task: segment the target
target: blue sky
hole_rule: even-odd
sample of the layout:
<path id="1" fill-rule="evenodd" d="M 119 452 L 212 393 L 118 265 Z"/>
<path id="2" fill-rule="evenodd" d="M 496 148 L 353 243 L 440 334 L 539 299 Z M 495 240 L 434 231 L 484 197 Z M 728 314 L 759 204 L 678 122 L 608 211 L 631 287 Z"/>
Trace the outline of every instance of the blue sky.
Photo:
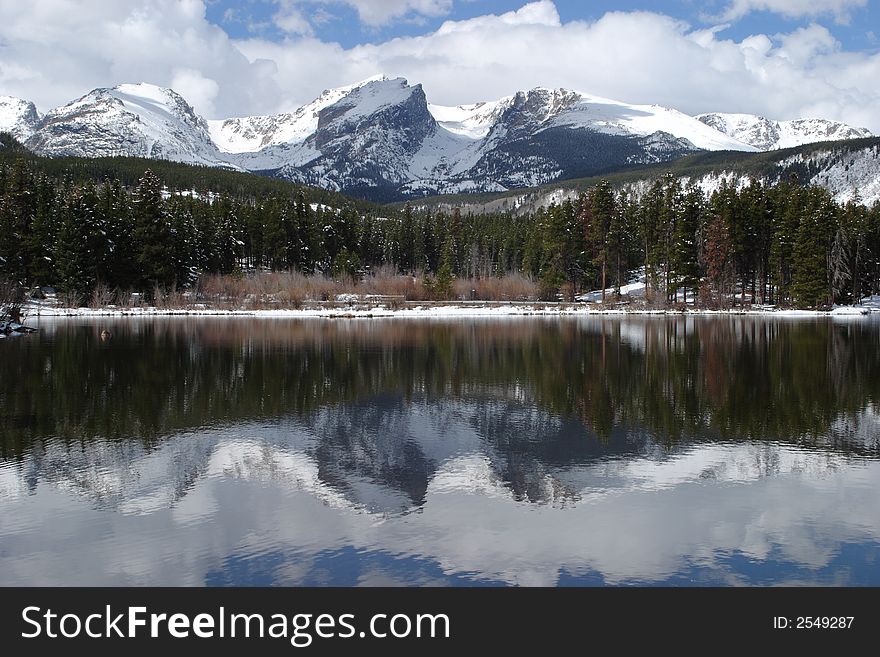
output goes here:
<path id="1" fill-rule="evenodd" d="M 694 0 L 626 0 L 614 2 L 607 0 L 556 0 L 555 4 L 563 22 L 578 20 L 595 21 L 607 12 L 649 11 L 668 15 L 697 26 L 725 24 L 722 36 L 739 40 L 755 33 L 775 34 L 789 31 L 794 27 L 816 22 L 828 28 L 846 49 L 877 52 L 880 48 L 880 3 L 865 2 L 864 6 L 851 6 L 843 22 L 831 12 L 796 17 L 783 15 L 776 11 L 756 10 L 734 20 L 725 21 L 722 16 L 731 3 L 720 0 L 701 2 Z M 376 44 L 400 36 L 415 36 L 436 30 L 446 20 L 461 20 L 487 14 L 499 14 L 521 7 L 525 0 L 454 0 L 448 10 L 437 16 L 411 11 L 382 25 L 367 25 L 360 19 L 355 8 L 343 2 L 316 3 L 302 2 L 300 11 L 312 26 L 315 36 L 322 40 L 337 42 L 347 48 L 366 43 Z M 272 22 L 279 9 L 279 4 L 274 0 L 217 0 L 207 5 L 207 18 L 235 38 L 249 38 L 257 36 L 279 41 L 287 35 Z M 810 0 L 795 0 L 792 4 L 810 4 Z"/>
<path id="2" fill-rule="evenodd" d="M 44 112 L 97 88 L 143 81 L 177 90 L 202 116 L 211 119 L 292 111 L 316 98 L 323 90 L 350 84 L 380 74 L 405 77 L 411 84 L 421 84 L 432 104 L 454 105 L 487 101 L 539 86 L 570 89 L 627 102 L 666 105 L 691 115 L 707 112 L 743 112 L 779 119 L 818 117 L 835 119 L 880 132 L 880 2 L 863 0 L 663 0 L 656 1 L 496 0 L 113 0 L 29 0 L 25 2 L 0 1 L 0 93 L 32 100 Z"/>

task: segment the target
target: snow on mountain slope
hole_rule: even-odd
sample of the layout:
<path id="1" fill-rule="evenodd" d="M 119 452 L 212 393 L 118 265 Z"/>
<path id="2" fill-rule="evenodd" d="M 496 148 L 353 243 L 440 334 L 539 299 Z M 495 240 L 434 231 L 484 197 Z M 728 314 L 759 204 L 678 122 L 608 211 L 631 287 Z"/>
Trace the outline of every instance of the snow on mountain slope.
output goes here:
<path id="1" fill-rule="evenodd" d="M 438 126 L 428 111 L 426 98 L 421 85 L 410 86 L 404 78 L 375 80 L 352 90 L 337 102 L 319 111 L 317 130 L 300 145 L 292 145 L 288 152 L 293 158 L 277 172 L 282 176 L 296 181 L 339 189 L 394 188 L 412 179 L 409 171 L 413 158 L 427 139 L 437 132 Z M 275 147 L 272 154 L 277 155 L 280 147 Z"/>
<path id="2" fill-rule="evenodd" d="M 411 158 L 407 167 L 412 179 L 428 179 L 443 180 L 464 173 L 476 164 L 481 154 L 482 141 L 450 130 L 442 124 L 438 124 L 433 133 L 425 138 L 418 150 Z"/>
<path id="3" fill-rule="evenodd" d="M 763 184 L 772 185 L 791 178 L 792 174 L 799 175 L 804 185 L 825 188 L 838 203 L 856 202 L 869 207 L 880 201 L 880 176 L 877 171 L 880 166 L 880 144 L 859 148 L 831 147 L 826 148 L 822 149 L 796 153 L 776 162 L 775 175 L 762 177 Z M 753 176 L 731 171 L 721 171 L 696 178 L 682 178 L 682 185 L 694 185 L 702 189 L 705 194 L 710 195 L 725 185 L 739 189 L 745 188 L 751 183 Z"/>
<path id="4" fill-rule="evenodd" d="M 455 107 L 433 105 L 429 107 L 441 130 L 469 143 L 435 136 L 418 155 L 426 160 L 433 151 L 440 153 L 443 160 L 432 170 L 423 166 L 411 170 L 422 175 L 406 185 L 405 192 L 416 195 L 478 191 L 496 191 L 542 184 L 563 177 L 580 177 L 629 165 L 666 161 L 699 149 L 753 151 L 753 147 L 731 138 L 680 112 L 657 106 L 637 106 L 563 89 L 549 89 L 540 87 L 492 102 Z"/>
<path id="5" fill-rule="evenodd" d="M 678 180 L 682 188 L 697 187 L 708 197 L 724 186 L 742 190 L 756 179 L 766 186 L 773 186 L 796 177 L 803 185 L 820 187 L 828 190 L 837 203 L 855 202 L 870 208 L 880 200 L 880 139 L 876 139 L 866 145 L 834 144 L 808 146 L 789 156 L 778 155 L 773 165 L 764 175 L 742 170 L 739 166 L 732 168 L 719 167 L 704 174 L 680 176 Z M 471 203 L 455 204 L 462 212 L 478 214 L 512 210 L 520 215 L 533 212 L 540 208 L 578 198 L 583 189 L 561 181 L 552 186 L 531 190 L 527 190 L 488 201 L 475 200 Z M 639 199 L 667 172 L 660 168 L 642 178 L 622 183 L 619 187 L 633 199 Z M 438 207 L 453 207 L 441 203 Z"/>
<path id="6" fill-rule="evenodd" d="M 474 104 L 451 107 L 430 104 L 427 108 L 440 126 L 452 133 L 476 140 L 484 138 L 498 119 L 501 111 L 509 105 L 513 98 L 512 96 L 493 102 L 482 102 Z"/>
<path id="7" fill-rule="evenodd" d="M 579 100 L 555 117 L 552 122 L 553 126 L 582 127 L 612 134 L 632 134 L 646 136 L 660 132 L 670 134 L 678 138 L 687 140 L 698 149 L 715 151 L 720 150 L 754 151 L 755 147 L 735 137 L 724 133 L 679 111 L 657 105 L 633 105 L 578 92 Z"/>
<path id="8" fill-rule="evenodd" d="M 325 91 L 318 99 L 291 114 L 210 122 L 211 134 L 230 160 L 248 170 L 276 172 L 285 178 L 342 189 L 403 185 L 406 195 L 466 191 L 494 191 L 546 182 L 567 174 L 576 175 L 610 167 L 667 160 L 698 149 L 755 150 L 750 146 L 731 138 L 678 111 L 656 106 L 636 106 L 572 91 L 538 88 L 494 101 L 452 107 L 428 105 L 419 85 L 410 86 L 405 79 L 379 76 L 341 89 Z M 573 162 L 570 150 L 578 151 Z"/>
<path id="9" fill-rule="evenodd" d="M 697 116 L 696 119 L 722 133 L 753 146 L 759 150 L 766 151 L 793 147 L 816 142 L 841 140 L 868 137 L 873 136 L 867 129 L 853 127 L 840 122 L 824 119 L 798 119 L 787 121 L 773 121 L 764 117 L 747 114 L 725 113 L 711 113 Z"/>
<path id="10" fill-rule="evenodd" d="M 391 79 L 383 75 L 378 75 L 348 86 L 326 90 L 316 99 L 292 112 L 272 115 L 234 118 L 208 121 L 209 130 L 212 138 L 222 152 L 239 153 L 253 152 L 274 145 L 302 143 L 317 130 L 319 114 L 322 109 L 336 103 L 355 89 L 377 81 L 386 81 Z"/>
<path id="11" fill-rule="evenodd" d="M 850 151 L 844 151 L 833 148 L 823 149 L 812 153 L 807 157 L 800 153 L 788 157 L 779 164 L 781 168 L 802 168 L 806 163 L 813 173 L 807 184 L 825 187 L 839 203 L 857 201 L 869 207 L 880 201 L 880 144 Z"/>
<path id="12" fill-rule="evenodd" d="M 148 84 L 124 84 L 111 89 L 96 89 L 77 100 L 49 112 L 25 145 L 42 155 L 92 157 L 123 156 L 165 159 L 195 164 L 228 166 L 211 139 L 207 124 L 180 95 L 171 90 Z"/>
<path id="13" fill-rule="evenodd" d="M 539 88 L 495 101 L 455 107 L 430 105 L 429 109 L 440 125 L 452 132 L 477 139 L 486 137 L 505 111 L 520 97 L 526 101 L 522 105 L 532 105 L 531 117 L 535 130 L 553 127 L 583 128 L 609 134 L 649 136 L 660 131 L 689 141 L 697 148 L 707 150 L 730 150 L 753 151 L 753 147 L 718 131 L 676 110 L 656 105 L 634 105 L 575 91 Z"/>
<path id="14" fill-rule="evenodd" d="M 22 142 L 26 141 L 33 133 L 40 119 L 35 106 L 32 102 L 9 96 L 0 96 L 0 132 L 9 132 L 17 139 Z"/>
<path id="15" fill-rule="evenodd" d="M 871 137 L 872 133 L 865 128 L 853 127 L 841 122 L 812 118 L 778 122 L 780 135 L 776 148 L 783 149 L 809 143 Z"/>
<path id="16" fill-rule="evenodd" d="M 290 115 L 298 118 L 283 125 L 276 132 L 257 137 L 270 145 L 255 151 L 234 151 L 228 149 L 243 147 L 222 135 L 224 147 L 228 150 L 227 159 L 250 171 L 278 171 L 283 177 L 298 181 L 321 181 L 333 189 L 343 189 L 341 181 L 348 177 L 351 169 L 362 169 L 373 164 L 391 174 L 396 181 L 406 176 L 409 165 L 401 160 L 401 154 L 392 154 L 399 142 L 413 142 L 414 131 L 426 130 L 426 125 L 419 128 L 417 124 L 431 121 L 430 115 L 417 106 L 426 105 L 420 85 L 410 87 L 405 79 L 376 76 L 353 85 L 325 92 L 316 100 Z M 357 151 L 369 143 L 370 151 L 377 154 L 386 146 L 385 153 L 393 162 L 383 162 L 384 156 L 367 155 L 360 161 L 343 162 L 342 150 Z M 405 150 L 411 153 L 418 149 L 419 144 L 409 143 Z M 371 186 L 383 186 L 386 181 L 378 180 Z M 418 96 L 413 107 L 412 97 L 414 93 Z"/>

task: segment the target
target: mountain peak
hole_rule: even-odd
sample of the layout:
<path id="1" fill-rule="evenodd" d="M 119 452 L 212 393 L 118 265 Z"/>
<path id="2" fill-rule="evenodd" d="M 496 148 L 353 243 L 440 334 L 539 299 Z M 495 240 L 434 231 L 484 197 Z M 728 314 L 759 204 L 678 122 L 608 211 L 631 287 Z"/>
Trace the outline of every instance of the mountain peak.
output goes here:
<path id="1" fill-rule="evenodd" d="M 35 131 L 40 118 L 34 103 L 16 97 L 0 95 L 0 132 L 10 132 L 18 141 L 25 142 Z"/>
<path id="2" fill-rule="evenodd" d="M 397 105 L 407 101 L 414 94 L 419 94 L 424 98 L 424 93 L 420 84 L 410 86 L 407 80 L 401 77 L 395 78 L 383 77 L 355 87 L 348 93 L 332 105 L 322 110 L 319 122 L 319 129 L 325 121 L 334 120 L 344 117 L 346 121 L 356 120 L 360 118 L 374 114 L 382 108 Z"/>
<path id="3" fill-rule="evenodd" d="M 370 83 L 377 82 L 384 82 L 401 79 L 405 81 L 405 79 L 399 76 L 391 76 L 384 74 L 378 74 L 364 79 L 358 82 L 342 88 L 349 88 L 351 89 L 363 86 Z"/>
<path id="4" fill-rule="evenodd" d="M 210 137 L 207 124 L 181 96 L 171 89 L 145 83 L 123 84 L 110 88 L 97 88 L 78 99 L 49 112 L 27 143 L 28 147 L 42 154 L 52 156 L 123 156 L 168 159 L 190 163 L 227 166 Z"/>
<path id="5" fill-rule="evenodd" d="M 391 83 L 407 85 L 407 81 L 403 78 L 389 76 L 382 74 L 367 78 L 356 83 L 336 88 L 326 89 L 313 101 L 293 111 L 280 114 L 244 117 L 208 121 L 208 126 L 212 139 L 222 151 L 235 154 L 256 152 L 271 146 L 300 144 L 317 130 L 319 114 L 325 108 L 338 102 L 359 88 Z"/>
<path id="6" fill-rule="evenodd" d="M 170 96 L 174 96 L 181 97 L 172 89 L 149 83 L 141 82 L 139 83 L 124 83 L 116 86 L 111 90 L 121 93 L 147 98 L 152 98 L 158 102 L 166 100 Z"/>

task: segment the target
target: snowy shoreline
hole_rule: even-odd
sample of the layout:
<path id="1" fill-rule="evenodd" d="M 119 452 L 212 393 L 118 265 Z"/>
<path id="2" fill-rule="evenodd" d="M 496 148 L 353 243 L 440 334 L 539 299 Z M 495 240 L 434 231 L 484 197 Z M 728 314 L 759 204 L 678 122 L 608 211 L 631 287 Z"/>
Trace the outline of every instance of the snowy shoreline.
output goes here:
<path id="1" fill-rule="evenodd" d="M 771 318 L 869 317 L 875 314 L 880 315 L 880 307 L 874 305 L 846 306 L 827 311 L 777 309 L 771 307 L 719 310 L 697 309 L 662 309 L 600 308 L 592 304 L 536 303 L 502 304 L 435 304 L 414 302 L 405 308 L 356 305 L 317 306 L 298 309 L 220 309 L 208 308 L 162 309 L 153 307 L 133 308 L 70 308 L 48 307 L 44 305 L 25 307 L 26 320 L 48 318 L 129 317 L 215 317 L 361 319 L 378 318 L 434 318 L 608 316 L 614 317 L 635 316 L 755 316 Z"/>

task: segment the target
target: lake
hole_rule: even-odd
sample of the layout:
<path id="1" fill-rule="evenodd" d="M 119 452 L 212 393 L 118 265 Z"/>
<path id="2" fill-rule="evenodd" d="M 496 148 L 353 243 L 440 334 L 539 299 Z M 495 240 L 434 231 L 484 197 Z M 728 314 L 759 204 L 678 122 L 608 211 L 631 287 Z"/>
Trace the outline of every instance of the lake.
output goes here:
<path id="1" fill-rule="evenodd" d="M 227 318 L 43 319 L 36 335 L 0 340 L 0 585 L 699 585 L 880 585 L 880 320 L 728 316 L 693 317 L 329 320 Z"/>

